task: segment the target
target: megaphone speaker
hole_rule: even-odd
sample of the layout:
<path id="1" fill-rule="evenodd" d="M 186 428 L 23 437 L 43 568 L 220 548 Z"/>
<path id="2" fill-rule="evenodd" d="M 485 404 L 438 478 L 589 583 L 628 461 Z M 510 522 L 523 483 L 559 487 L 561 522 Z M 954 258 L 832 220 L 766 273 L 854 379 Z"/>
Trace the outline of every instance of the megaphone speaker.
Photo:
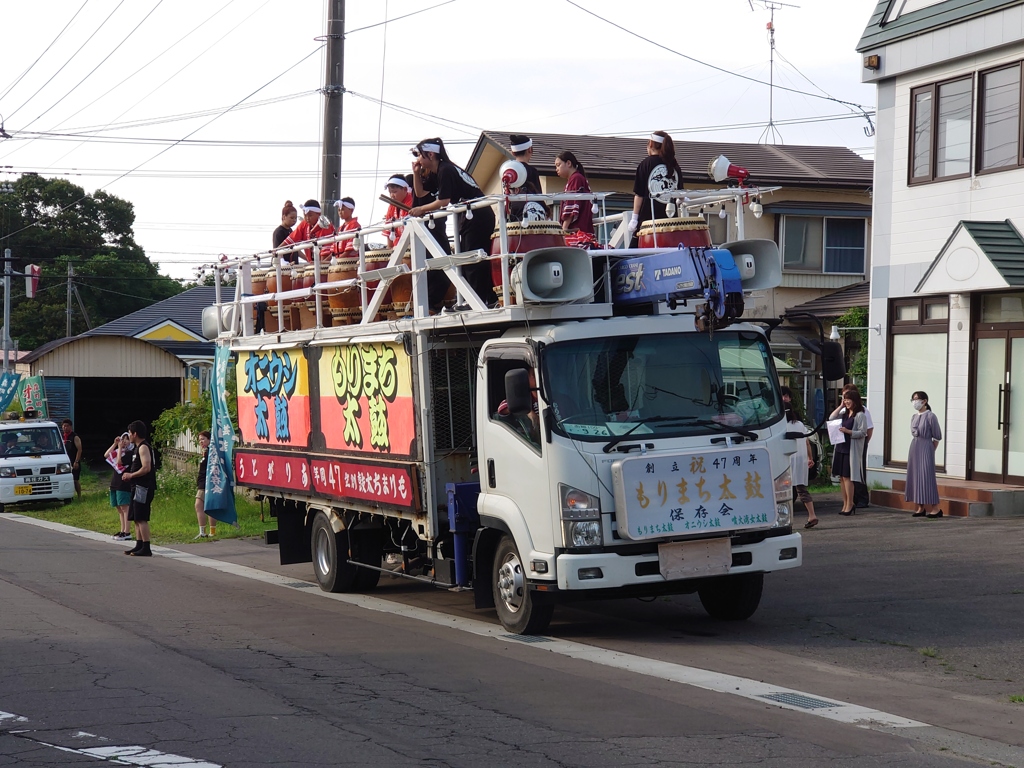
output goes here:
<path id="1" fill-rule="evenodd" d="M 512 279 L 513 288 L 522 303 L 587 303 L 593 300 L 593 277 L 590 254 L 584 249 L 566 247 L 551 247 L 528 251 L 513 272 Z"/>
<path id="2" fill-rule="evenodd" d="M 777 245 L 774 241 L 766 239 L 751 239 L 726 243 L 719 247 L 731 251 L 740 273 L 743 291 L 770 289 L 778 286 L 781 282 L 781 255 Z"/>
<path id="3" fill-rule="evenodd" d="M 235 313 L 234 306 L 228 306 L 220 308 L 216 306 L 208 306 L 202 310 L 202 329 L 204 337 L 210 340 L 214 340 L 223 332 L 234 330 L 235 322 Z"/>

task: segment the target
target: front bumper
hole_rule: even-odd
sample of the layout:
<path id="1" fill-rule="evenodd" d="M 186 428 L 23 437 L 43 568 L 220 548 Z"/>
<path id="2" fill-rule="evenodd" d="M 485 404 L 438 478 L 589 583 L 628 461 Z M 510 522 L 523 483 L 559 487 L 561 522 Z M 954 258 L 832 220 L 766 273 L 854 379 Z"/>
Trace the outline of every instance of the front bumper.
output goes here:
<path id="1" fill-rule="evenodd" d="M 603 552 L 590 554 L 562 554 L 557 557 L 556 568 L 558 587 L 563 590 L 584 590 L 609 589 L 641 585 L 666 584 L 667 580 L 655 569 L 659 559 L 657 553 L 637 555 L 620 555 L 613 552 Z M 800 534 L 793 533 L 783 536 L 771 537 L 757 543 L 732 546 L 733 564 L 729 570 L 730 574 L 776 571 L 798 567 L 802 564 L 802 543 Z M 579 579 L 579 570 L 600 568 L 601 578 Z M 736 560 L 745 561 L 746 557 L 736 557 L 742 553 L 749 553 L 750 564 L 736 565 Z M 647 573 L 654 568 L 655 572 L 648 575 L 637 575 L 639 564 L 641 572 Z"/>

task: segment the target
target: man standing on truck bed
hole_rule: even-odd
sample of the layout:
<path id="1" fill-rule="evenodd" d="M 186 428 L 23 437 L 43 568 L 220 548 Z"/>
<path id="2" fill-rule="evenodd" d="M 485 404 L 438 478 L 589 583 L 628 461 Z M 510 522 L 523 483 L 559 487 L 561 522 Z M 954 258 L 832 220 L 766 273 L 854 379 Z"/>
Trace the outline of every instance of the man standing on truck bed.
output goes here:
<path id="1" fill-rule="evenodd" d="M 71 420 L 67 418 L 62 421 L 63 438 L 66 452 L 71 460 L 74 485 L 78 500 L 81 500 L 82 491 L 80 482 L 81 466 L 81 461 L 83 449 L 81 438 L 73 430 L 73 425 Z"/>

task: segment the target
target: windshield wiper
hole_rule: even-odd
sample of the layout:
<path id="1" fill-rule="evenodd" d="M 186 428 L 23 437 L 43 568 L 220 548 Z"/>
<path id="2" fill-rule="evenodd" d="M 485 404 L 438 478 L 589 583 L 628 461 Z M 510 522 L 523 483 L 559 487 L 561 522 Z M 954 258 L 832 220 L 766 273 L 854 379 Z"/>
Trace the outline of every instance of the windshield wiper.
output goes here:
<path id="1" fill-rule="evenodd" d="M 690 421 L 693 417 L 685 416 L 652 416 L 640 420 L 633 426 L 625 432 L 612 438 L 603 448 L 603 452 L 608 453 L 613 447 L 627 438 L 637 429 L 641 426 L 649 423 L 660 422 Z"/>
<path id="2" fill-rule="evenodd" d="M 709 419 L 696 419 L 690 423 L 695 425 L 706 426 L 712 426 L 747 437 L 753 440 L 760 439 L 757 434 L 749 430 Z"/>

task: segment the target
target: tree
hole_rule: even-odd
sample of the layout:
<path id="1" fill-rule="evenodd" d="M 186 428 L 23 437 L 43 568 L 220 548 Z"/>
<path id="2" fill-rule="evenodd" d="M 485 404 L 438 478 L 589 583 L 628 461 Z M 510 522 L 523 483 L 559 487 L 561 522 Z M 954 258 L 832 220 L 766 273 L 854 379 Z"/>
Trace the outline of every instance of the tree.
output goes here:
<path id="1" fill-rule="evenodd" d="M 41 265 L 42 273 L 36 299 L 25 298 L 22 280 L 12 280 L 11 335 L 22 349 L 33 349 L 49 341 L 65 337 L 67 328 L 66 294 L 69 265 L 74 269 L 74 280 L 93 326 L 100 325 L 182 292 L 183 288 L 178 282 L 161 274 L 133 238 L 134 209 L 131 203 L 101 190 L 89 195 L 80 187 L 62 179 L 46 179 L 36 174 L 24 174 L 13 185 L 14 191 L 0 195 L 0 240 L 3 248 L 11 248 L 14 270 L 21 271 L 30 263 Z M 87 330 L 77 303 L 73 305 L 71 335 Z"/>

